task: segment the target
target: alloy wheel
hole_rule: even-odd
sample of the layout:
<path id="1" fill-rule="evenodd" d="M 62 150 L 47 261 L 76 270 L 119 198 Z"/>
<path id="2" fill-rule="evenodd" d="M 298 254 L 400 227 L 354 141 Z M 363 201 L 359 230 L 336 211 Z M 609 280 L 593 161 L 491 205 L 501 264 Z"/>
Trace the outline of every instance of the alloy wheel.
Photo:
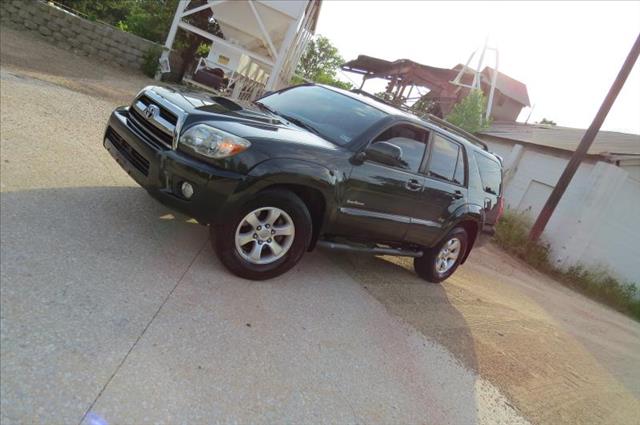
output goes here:
<path id="1" fill-rule="evenodd" d="M 262 207 L 251 212 L 244 217 L 237 227 L 235 235 L 235 246 L 239 255 L 248 262 L 261 265 L 273 263 L 283 257 L 290 250 L 295 234 L 295 228 L 292 218 L 284 211 L 275 207 Z"/>

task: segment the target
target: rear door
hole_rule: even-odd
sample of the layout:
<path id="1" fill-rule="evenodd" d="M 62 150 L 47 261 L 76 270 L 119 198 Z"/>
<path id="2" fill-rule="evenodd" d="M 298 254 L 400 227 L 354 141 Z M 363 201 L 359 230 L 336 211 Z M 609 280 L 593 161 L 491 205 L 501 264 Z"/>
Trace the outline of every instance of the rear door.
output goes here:
<path id="1" fill-rule="evenodd" d="M 485 224 L 491 226 L 495 225 L 499 217 L 500 211 L 500 207 L 499 202 L 502 189 L 502 167 L 500 163 L 494 156 L 487 153 L 479 152 L 474 152 L 474 157 L 476 161 L 480 175 L 480 179 L 482 186 L 483 206 L 485 214 Z"/>
<path id="2" fill-rule="evenodd" d="M 415 199 L 424 186 L 425 177 L 418 172 L 424 160 L 429 132 L 424 129 L 410 124 L 396 124 L 387 129 L 370 143 L 375 143 L 384 141 L 398 146 L 402 151 L 402 164 L 395 166 L 378 163 L 366 158 L 362 164 L 354 165 L 341 193 L 337 229 L 339 234 L 377 241 L 401 242 L 415 213 Z"/>
<path id="3" fill-rule="evenodd" d="M 453 213 L 466 202 L 468 173 L 467 168 L 467 156 L 463 145 L 435 131 L 431 135 L 429 153 L 421 168 L 421 173 L 425 176 L 424 185 L 417 198 L 413 217 L 405 237 L 406 241 L 426 246 L 430 246 L 436 243 L 443 235 L 444 227 Z"/>

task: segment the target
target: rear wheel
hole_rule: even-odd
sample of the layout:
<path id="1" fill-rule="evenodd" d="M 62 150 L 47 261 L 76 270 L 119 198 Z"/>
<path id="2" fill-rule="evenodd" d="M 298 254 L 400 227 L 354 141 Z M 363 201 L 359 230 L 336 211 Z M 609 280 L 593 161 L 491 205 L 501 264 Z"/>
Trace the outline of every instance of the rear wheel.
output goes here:
<path id="1" fill-rule="evenodd" d="M 414 268 L 417 274 L 422 278 L 433 283 L 439 283 L 451 276 L 456 270 L 463 258 L 467 248 L 468 240 L 468 236 L 465 230 L 460 227 L 456 227 L 434 248 L 424 250 L 423 256 L 414 259 Z"/>
<path id="2" fill-rule="evenodd" d="M 229 222 L 216 228 L 211 227 L 213 246 L 222 263 L 233 273 L 246 279 L 257 280 L 270 279 L 287 271 L 299 261 L 309 244 L 312 232 L 312 223 L 310 215 L 304 203 L 293 193 L 282 190 L 269 190 L 259 194 L 237 211 Z"/>

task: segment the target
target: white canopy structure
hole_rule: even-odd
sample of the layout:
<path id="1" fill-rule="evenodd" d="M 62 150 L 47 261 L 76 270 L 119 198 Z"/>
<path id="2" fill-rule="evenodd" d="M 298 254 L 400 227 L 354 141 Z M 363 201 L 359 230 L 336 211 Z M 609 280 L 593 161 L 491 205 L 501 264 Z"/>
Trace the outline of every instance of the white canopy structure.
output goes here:
<path id="1" fill-rule="evenodd" d="M 207 0 L 206 4 L 190 8 L 190 0 L 181 0 L 178 5 L 165 45 L 160 61 L 166 66 L 178 29 L 194 33 L 212 42 L 209 55 L 198 63 L 197 71 L 203 68 L 223 70 L 228 80 L 229 96 L 242 100 L 251 100 L 265 91 L 272 91 L 289 85 L 292 75 L 307 44 L 314 33 L 322 0 Z M 184 19 L 194 13 L 212 13 L 212 18 L 218 23 L 224 39 L 194 26 Z"/>

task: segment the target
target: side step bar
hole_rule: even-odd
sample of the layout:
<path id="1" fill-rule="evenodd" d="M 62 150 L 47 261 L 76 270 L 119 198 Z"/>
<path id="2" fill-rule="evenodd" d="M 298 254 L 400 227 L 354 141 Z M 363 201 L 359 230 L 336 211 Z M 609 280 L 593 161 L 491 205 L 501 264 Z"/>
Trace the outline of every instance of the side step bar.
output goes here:
<path id="1" fill-rule="evenodd" d="M 346 244 L 323 240 L 317 241 L 317 246 L 337 250 L 368 253 L 376 255 L 390 255 L 395 256 L 418 257 L 422 257 L 423 253 L 422 251 L 415 251 L 392 248 L 370 247 Z"/>

